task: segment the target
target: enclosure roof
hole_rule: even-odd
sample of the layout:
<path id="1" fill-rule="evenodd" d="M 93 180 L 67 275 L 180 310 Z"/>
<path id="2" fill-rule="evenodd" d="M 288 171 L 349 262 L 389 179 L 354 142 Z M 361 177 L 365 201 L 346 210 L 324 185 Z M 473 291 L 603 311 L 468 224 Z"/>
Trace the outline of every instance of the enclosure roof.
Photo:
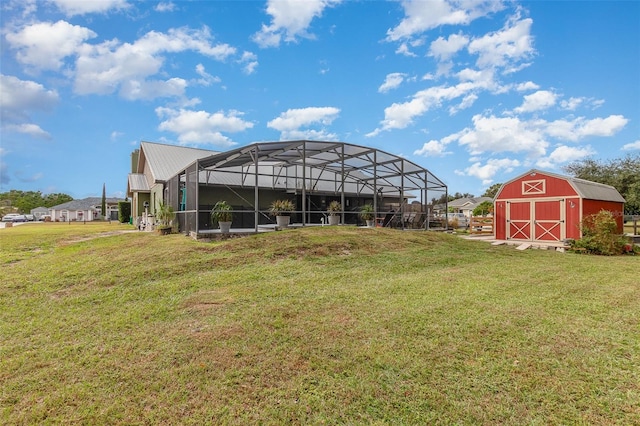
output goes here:
<path id="1" fill-rule="evenodd" d="M 374 148 L 350 144 L 341 142 L 299 140 L 297 141 L 263 142 L 253 144 L 199 159 L 198 163 L 200 168 L 212 171 L 240 167 L 251 167 L 257 163 L 262 166 L 267 165 L 275 167 L 304 167 L 323 170 L 337 175 L 348 176 L 349 180 L 358 181 L 371 186 L 375 180 L 377 187 L 393 187 L 397 188 L 401 186 L 405 189 L 446 188 L 445 184 L 424 168 L 403 158 Z"/>

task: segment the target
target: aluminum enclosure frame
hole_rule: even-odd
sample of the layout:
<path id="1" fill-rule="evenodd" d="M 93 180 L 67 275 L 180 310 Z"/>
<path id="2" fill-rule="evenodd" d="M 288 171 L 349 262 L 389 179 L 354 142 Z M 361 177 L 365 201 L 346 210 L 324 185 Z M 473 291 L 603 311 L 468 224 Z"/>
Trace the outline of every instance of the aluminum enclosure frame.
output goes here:
<path id="1" fill-rule="evenodd" d="M 300 140 L 296 141 L 260 142 L 199 159 L 172 177 L 165 188 L 165 200 L 177 211 L 181 233 L 198 232 L 200 228 L 198 221 L 199 211 L 199 194 L 201 186 L 221 186 L 229 188 L 254 188 L 253 208 L 255 232 L 258 232 L 259 217 L 268 214 L 267 210 L 259 210 L 260 190 L 276 190 L 301 195 L 302 226 L 306 225 L 307 212 L 312 212 L 306 202 L 307 194 L 316 193 L 338 195 L 345 207 L 345 196 L 368 197 L 373 199 L 374 211 L 379 213 L 378 199 L 392 198 L 400 200 L 400 213 L 404 214 L 406 199 L 419 197 L 424 207 L 430 191 L 447 194 L 447 186 L 428 170 L 404 158 L 373 148 L 340 142 Z M 186 203 L 180 206 L 182 196 L 186 198 Z M 346 212 L 342 211 L 342 221 Z"/>

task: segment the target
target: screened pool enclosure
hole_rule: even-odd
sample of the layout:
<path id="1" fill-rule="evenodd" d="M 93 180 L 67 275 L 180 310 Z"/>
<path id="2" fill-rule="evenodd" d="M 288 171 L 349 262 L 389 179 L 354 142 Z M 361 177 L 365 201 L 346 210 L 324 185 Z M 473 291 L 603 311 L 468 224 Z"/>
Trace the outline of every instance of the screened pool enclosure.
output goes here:
<path id="1" fill-rule="evenodd" d="M 296 205 L 291 217 L 291 222 L 297 226 L 317 225 L 327 223 L 327 208 L 332 201 L 340 202 L 341 209 L 338 213 L 342 224 L 363 224 L 359 214 L 361 207 L 366 204 L 372 204 L 379 226 L 418 227 L 428 228 L 430 216 L 426 201 L 447 193 L 446 185 L 425 168 L 405 159 L 373 148 L 337 142 L 303 140 L 257 143 L 196 160 L 171 178 L 166 184 L 164 200 L 177 211 L 180 233 L 209 233 L 215 228 L 210 217 L 211 210 L 217 201 L 224 200 L 233 207 L 233 228 L 257 231 L 262 227 L 272 227 L 276 219 L 269 214 L 272 201 L 287 199 Z M 410 216 L 414 219 L 409 224 L 407 220 Z"/>

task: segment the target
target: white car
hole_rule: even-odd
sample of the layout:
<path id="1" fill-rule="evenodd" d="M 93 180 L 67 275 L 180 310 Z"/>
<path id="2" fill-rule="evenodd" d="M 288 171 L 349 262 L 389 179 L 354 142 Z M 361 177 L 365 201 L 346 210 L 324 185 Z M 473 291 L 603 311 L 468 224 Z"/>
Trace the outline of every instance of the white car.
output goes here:
<path id="1" fill-rule="evenodd" d="M 3 222 L 26 222 L 27 220 L 26 216 L 21 214 L 10 213 L 10 214 L 5 215 L 2 219 Z"/>

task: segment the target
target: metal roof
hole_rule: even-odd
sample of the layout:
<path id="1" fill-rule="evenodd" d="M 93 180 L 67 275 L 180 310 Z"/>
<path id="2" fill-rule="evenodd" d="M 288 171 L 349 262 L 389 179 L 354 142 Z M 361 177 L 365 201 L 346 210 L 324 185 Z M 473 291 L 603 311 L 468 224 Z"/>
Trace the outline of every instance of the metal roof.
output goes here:
<path id="1" fill-rule="evenodd" d="M 149 192 L 150 190 L 146 177 L 144 174 L 137 173 L 133 173 L 128 175 L 128 189 L 127 193 L 136 192 Z"/>
<path id="2" fill-rule="evenodd" d="M 202 182 L 212 183 L 235 184 L 242 183 L 254 185 L 257 173 L 259 186 L 296 190 L 301 188 L 304 180 L 305 190 L 340 192 L 341 189 L 336 187 L 336 182 L 341 187 L 344 181 L 344 192 L 373 192 L 373 188 L 382 193 L 428 189 L 445 189 L 446 185 L 426 169 L 406 159 L 374 148 L 338 142 L 298 140 L 298 141 L 265 142 L 257 143 L 198 159 L 198 167 L 206 172 L 204 178 L 200 177 Z"/>
<path id="3" fill-rule="evenodd" d="M 145 160 L 146 161 L 156 182 L 165 182 L 168 180 L 187 165 L 193 163 L 196 159 L 207 157 L 217 153 L 217 151 L 180 146 L 155 143 L 143 141 L 140 144 L 141 154 L 139 157 L 138 171 L 142 173 Z"/>

